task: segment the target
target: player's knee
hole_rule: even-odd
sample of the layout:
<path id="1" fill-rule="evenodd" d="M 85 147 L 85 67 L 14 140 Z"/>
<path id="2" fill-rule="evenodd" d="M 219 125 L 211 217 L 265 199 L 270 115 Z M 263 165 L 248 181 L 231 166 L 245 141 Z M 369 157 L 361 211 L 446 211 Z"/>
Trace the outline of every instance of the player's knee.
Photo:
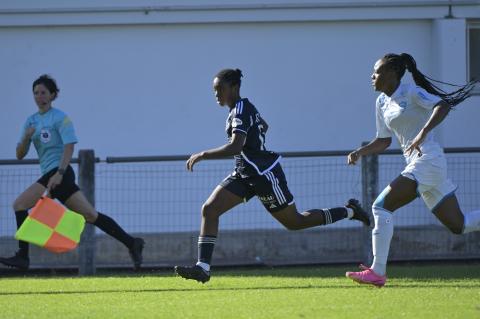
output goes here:
<path id="1" fill-rule="evenodd" d="M 82 214 L 85 219 L 87 223 L 88 223 L 94 224 L 98 217 L 98 213 L 96 211 L 92 211 L 90 212 L 84 213 Z"/>
<path id="2" fill-rule="evenodd" d="M 385 209 L 391 212 L 392 212 L 395 210 L 388 206 L 392 206 L 385 203 L 386 199 L 389 194 L 391 190 L 391 186 L 387 186 L 376 198 L 372 205 L 373 214 L 375 208 L 379 208 L 381 210 Z"/>
<path id="3" fill-rule="evenodd" d="M 302 212 L 300 215 L 298 212 L 295 216 L 295 219 L 291 219 L 285 220 L 281 222 L 284 227 L 288 230 L 291 231 L 295 231 L 300 230 L 306 228 L 304 223 L 302 219 L 305 218 Z"/>
<path id="4" fill-rule="evenodd" d="M 298 224 L 290 221 L 285 221 L 281 223 L 285 228 L 286 229 L 290 231 L 294 231 L 302 229 L 301 228 Z"/>
<path id="5" fill-rule="evenodd" d="M 376 198 L 372 205 L 372 209 L 374 207 L 380 208 L 383 208 L 384 202 L 384 198 L 379 196 L 379 197 Z"/>
<path id="6" fill-rule="evenodd" d="M 447 228 L 454 234 L 455 234 L 459 235 L 463 233 L 463 223 L 462 225 L 455 223 L 457 224 L 451 224 L 447 225 Z"/>
<path id="7" fill-rule="evenodd" d="M 372 206 L 372 213 L 374 218 L 375 226 L 374 224 L 374 229 L 371 231 L 375 232 L 378 231 L 379 227 L 381 227 L 386 224 L 392 224 L 393 222 L 392 217 L 392 212 L 385 209 L 385 208 L 373 205 Z"/>
<path id="8" fill-rule="evenodd" d="M 202 206 L 201 212 L 203 218 L 218 218 L 219 216 L 217 205 L 211 202 L 205 202 Z"/>
<path id="9" fill-rule="evenodd" d="M 14 211 L 17 211 L 28 210 L 28 207 L 26 207 L 25 203 L 23 203 L 18 197 L 14 202 L 12 206 Z"/>

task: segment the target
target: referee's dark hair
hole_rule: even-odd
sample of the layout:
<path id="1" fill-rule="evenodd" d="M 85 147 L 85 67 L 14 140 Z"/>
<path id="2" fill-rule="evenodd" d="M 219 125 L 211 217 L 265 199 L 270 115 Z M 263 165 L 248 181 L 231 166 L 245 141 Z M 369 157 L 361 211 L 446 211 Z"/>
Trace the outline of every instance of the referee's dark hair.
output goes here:
<path id="1" fill-rule="evenodd" d="M 416 84 L 432 94 L 440 97 L 452 107 L 457 105 L 469 97 L 472 90 L 478 82 L 477 80 L 472 80 L 465 85 L 461 86 L 439 81 L 431 78 L 425 75 L 417 69 L 416 62 L 410 54 L 405 53 L 397 54 L 390 53 L 385 55 L 382 59 L 386 67 L 392 69 L 397 75 L 399 80 L 404 76 L 406 69 L 410 72 Z M 433 82 L 455 87 L 458 89 L 449 93 L 448 93 L 433 83 Z"/>
<path id="2" fill-rule="evenodd" d="M 238 69 L 224 69 L 218 72 L 216 76 L 221 82 L 227 83 L 231 86 L 238 85 L 240 88 L 241 84 L 241 79 L 243 75 L 241 70 L 237 68 Z"/>
<path id="3" fill-rule="evenodd" d="M 60 91 L 57 85 L 55 80 L 50 76 L 46 74 L 43 74 L 37 79 L 33 82 L 32 87 L 32 92 L 36 86 L 40 84 L 41 84 L 45 86 L 51 94 L 55 94 L 53 98 L 53 100 L 57 98 L 59 91 Z"/>

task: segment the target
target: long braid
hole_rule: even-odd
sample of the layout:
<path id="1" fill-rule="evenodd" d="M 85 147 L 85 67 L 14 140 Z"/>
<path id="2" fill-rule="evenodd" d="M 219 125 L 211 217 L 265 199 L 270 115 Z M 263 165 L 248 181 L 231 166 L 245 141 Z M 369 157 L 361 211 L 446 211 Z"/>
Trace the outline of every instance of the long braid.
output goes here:
<path id="1" fill-rule="evenodd" d="M 384 61 L 397 72 L 400 79 L 402 78 L 406 70 L 410 72 L 416 84 L 432 94 L 440 97 L 452 107 L 457 105 L 471 96 L 471 91 L 479 81 L 473 80 L 462 86 L 444 82 L 433 79 L 425 75 L 417 69 L 416 63 L 413 57 L 407 53 L 403 53 L 399 55 L 390 53 L 384 56 Z M 442 89 L 434 83 L 442 84 L 458 88 L 458 89 L 450 93 Z"/>

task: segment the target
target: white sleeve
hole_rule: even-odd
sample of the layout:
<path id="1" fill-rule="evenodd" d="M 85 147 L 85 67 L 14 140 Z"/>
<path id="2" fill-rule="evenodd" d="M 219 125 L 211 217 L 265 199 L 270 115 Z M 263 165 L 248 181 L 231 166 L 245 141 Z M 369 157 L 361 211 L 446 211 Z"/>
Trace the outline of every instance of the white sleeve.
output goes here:
<path id="1" fill-rule="evenodd" d="M 379 97 L 376 102 L 376 127 L 377 131 L 376 136 L 378 138 L 386 138 L 391 137 L 391 132 L 387 126 L 385 122 L 385 121 L 382 109 L 381 110 L 382 103 L 380 103 L 380 97 Z"/>
<path id="2" fill-rule="evenodd" d="M 438 103 L 442 101 L 443 100 L 439 97 L 435 95 L 429 93 L 425 90 L 422 88 L 417 86 L 413 86 L 411 93 L 411 96 L 412 102 L 418 105 L 423 108 L 430 110 L 434 108 Z"/>

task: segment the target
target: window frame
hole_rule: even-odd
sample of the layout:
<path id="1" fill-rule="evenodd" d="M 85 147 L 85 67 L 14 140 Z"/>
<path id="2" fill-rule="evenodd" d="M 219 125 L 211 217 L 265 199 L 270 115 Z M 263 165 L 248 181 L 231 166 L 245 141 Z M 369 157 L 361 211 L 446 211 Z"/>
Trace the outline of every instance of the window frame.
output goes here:
<path id="1" fill-rule="evenodd" d="M 471 30 L 475 29 L 480 31 L 480 20 L 472 20 L 474 21 L 470 21 L 467 25 L 467 51 L 466 49 L 467 57 L 467 82 L 470 81 L 471 77 L 471 70 L 470 65 L 471 61 L 470 38 L 470 34 Z M 480 86 L 478 83 L 471 93 L 474 95 L 480 95 Z M 477 80 L 479 80 L 480 82 L 480 74 L 478 74 L 478 76 Z M 480 60 L 480 53 L 479 51 L 479 57 L 478 57 Z"/>

